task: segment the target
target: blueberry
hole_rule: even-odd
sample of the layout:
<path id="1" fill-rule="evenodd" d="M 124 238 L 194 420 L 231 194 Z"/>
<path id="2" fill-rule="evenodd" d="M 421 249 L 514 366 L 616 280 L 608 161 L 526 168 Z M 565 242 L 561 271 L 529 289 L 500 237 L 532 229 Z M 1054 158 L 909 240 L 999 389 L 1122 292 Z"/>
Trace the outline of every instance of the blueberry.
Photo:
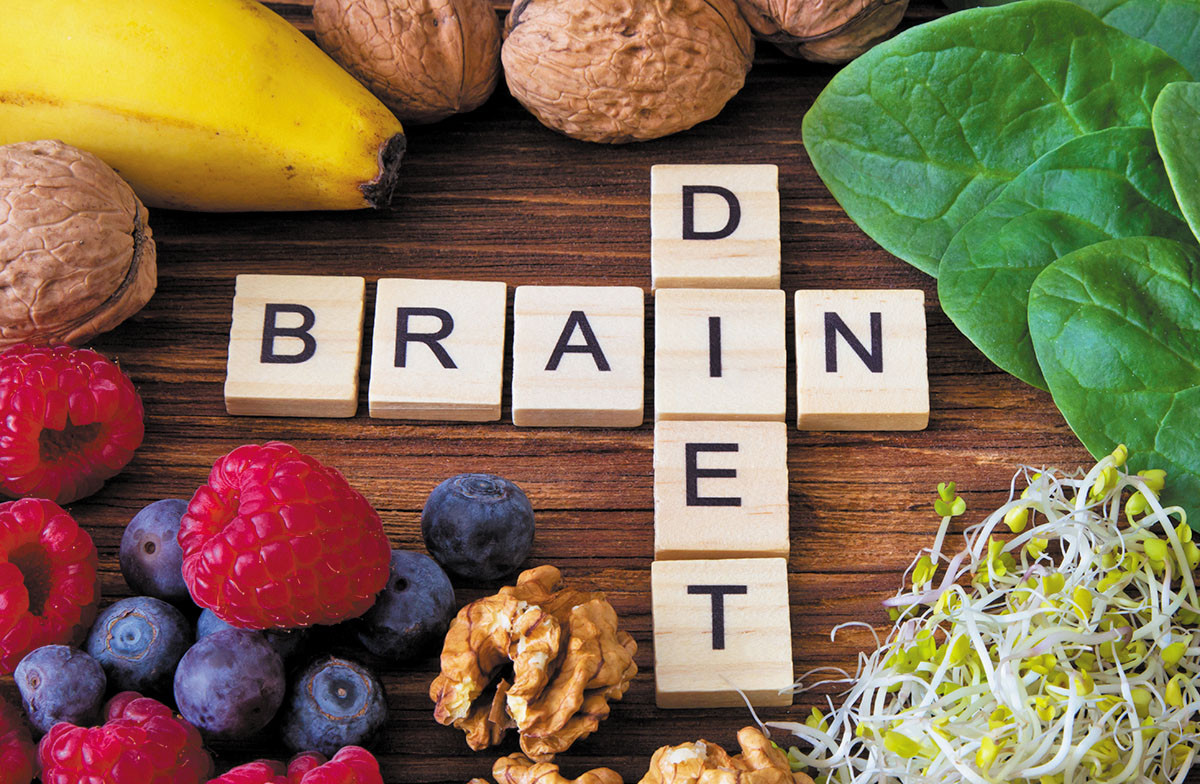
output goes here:
<path id="1" fill-rule="evenodd" d="M 260 634 L 251 631 L 232 628 L 215 632 L 202 638 L 183 656 L 175 673 L 174 694 L 180 714 L 209 738 L 220 740 L 243 738 L 262 730 L 276 714 L 283 701 L 286 685 L 282 659 Z"/>
<path id="2" fill-rule="evenodd" d="M 312 750 L 331 757 L 345 745 L 368 745 L 387 720 L 387 709 L 383 689 L 378 679 L 362 665 L 342 658 L 328 656 L 312 662 L 292 685 L 282 718 L 282 740 L 294 752 Z"/>
<path id="3" fill-rule="evenodd" d="M 99 662 L 105 671 L 110 685 L 120 691 L 131 690 L 150 695 L 168 693 L 175 667 L 193 641 L 192 627 L 179 610 L 164 601 L 148 596 L 121 599 L 101 613 L 89 635 L 86 646 L 88 653 Z"/>
<path id="4" fill-rule="evenodd" d="M 518 486 L 508 480 L 488 474 L 462 474 L 446 480 L 437 486 L 426 501 L 422 514 L 422 532 L 428 552 L 453 575 L 474 580 L 491 580 L 511 574 L 530 554 L 534 536 L 534 514 L 528 499 Z"/>
<path id="5" fill-rule="evenodd" d="M 106 676 L 100 664 L 84 651 L 63 645 L 48 645 L 36 649 L 25 656 L 18 665 L 14 674 L 24 708 L 33 726 L 41 733 L 46 733 L 57 722 L 66 722 L 87 727 L 97 721 L 106 689 Z"/>
<path id="6" fill-rule="evenodd" d="M 290 630 L 276 629 L 257 631 L 276 651 L 286 663 L 294 657 L 301 649 L 308 636 L 310 629 L 304 628 Z M 204 609 L 197 620 L 196 631 L 196 640 L 200 639 L 221 630 L 237 628 L 221 619 L 209 609 Z"/>
<path id="7" fill-rule="evenodd" d="M 364 648 L 373 655 L 393 663 L 413 659 L 426 653 L 441 642 L 455 613 L 455 596 L 449 577 L 433 559 L 422 553 L 400 550 L 392 550 L 389 580 L 369 611 L 349 625 Z"/>
<path id="8" fill-rule="evenodd" d="M 165 499 L 150 504 L 137 513 L 125 529 L 119 551 L 120 567 L 127 583 L 136 592 L 176 604 L 191 604 L 191 598 L 181 572 L 183 555 L 177 539 L 181 519 L 189 503 L 179 499 Z"/>

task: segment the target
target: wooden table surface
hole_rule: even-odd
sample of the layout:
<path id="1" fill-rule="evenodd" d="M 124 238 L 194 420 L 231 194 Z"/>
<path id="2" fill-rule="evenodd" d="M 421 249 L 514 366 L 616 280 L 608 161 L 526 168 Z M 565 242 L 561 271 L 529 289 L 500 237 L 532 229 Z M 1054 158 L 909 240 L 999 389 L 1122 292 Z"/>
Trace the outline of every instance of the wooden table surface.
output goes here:
<path id="1" fill-rule="evenodd" d="M 744 89 L 715 120 L 665 140 L 628 146 L 598 146 L 574 141 L 547 130 L 501 89 L 482 110 L 427 128 L 412 127 L 400 186 L 391 210 L 380 212 L 222 215 L 151 211 L 160 267 L 158 294 L 140 314 L 94 343 L 133 377 L 146 405 L 146 440 L 129 467 L 92 498 L 70 505 L 74 516 L 91 531 L 100 552 L 106 601 L 129 594 L 116 562 L 122 528 L 140 507 L 162 497 L 189 498 L 216 459 L 242 443 L 284 440 L 341 470 L 380 512 L 394 546 L 422 549 L 418 513 L 436 482 L 459 472 L 484 471 L 507 476 L 525 488 L 537 513 L 537 537 L 530 564 L 555 564 L 573 584 L 604 590 L 638 645 L 639 675 L 599 732 L 558 757 L 568 776 L 602 764 L 637 782 L 657 746 L 702 738 L 735 747 L 734 732 L 751 721 L 746 709 L 658 710 L 654 705 L 649 579 L 652 556 L 652 421 L 635 430 L 517 429 L 511 423 L 508 392 L 499 423 L 455 425 L 373 420 L 366 416 L 367 361 L 362 364 L 359 415 L 349 420 L 234 417 L 224 414 L 222 391 L 235 274 L 244 273 L 353 274 L 369 280 L 364 361 L 369 355 L 374 281 L 389 276 L 506 281 L 510 288 L 524 284 L 649 285 L 649 175 L 653 163 L 771 163 L 780 167 L 784 288 L 919 288 L 926 293 L 931 420 L 923 432 L 789 432 L 791 542 L 789 578 L 795 671 L 830 665 L 849 667 L 870 639 L 861 631 L 830 640 L 831 626 L 853 619 L 888 626 L 880 600 L 897 588 L 902 572 L 939 524 L 931 506 L 938 481 L 957 480 L 972 522 L 1004 501 L 1016 465 L 1076 467 L 1090 460 L 1047 396 L 998 370 L 963 338 L 937 307 L 934 281 L 882 250 L 850 221 L 816 176 L 801 142 L 800 119 L 836 68 L 786 59 L 764 44 Z M 384 671 L 391 717 L 378 749 L 387 782 L 459 782 L 489 774 L 493 759 L 516 749 L 515 739 L 490 752 L 472 753 L 459 731 L 435 724 L 426 691 L 438 665 L 432 658 Z M 269 739 L 220 750 L 222 767 L 259 756 L 287 756 Z M 818 701 L 806 694 L 790 709 L 762 709 L 765 720 L 798 718 Z M 271 5 L 306 31 L 310 27 L 305 0 Z M 646 411 L 653 412 L 652 308 L 648 309 Z M 496 586 L 458 585 L 460 604 Z M 908 24 L 940 13 L 931 3 L 911 9 Z M 794 380 L 790 371 L 788 421 L 795 422 Z"/>

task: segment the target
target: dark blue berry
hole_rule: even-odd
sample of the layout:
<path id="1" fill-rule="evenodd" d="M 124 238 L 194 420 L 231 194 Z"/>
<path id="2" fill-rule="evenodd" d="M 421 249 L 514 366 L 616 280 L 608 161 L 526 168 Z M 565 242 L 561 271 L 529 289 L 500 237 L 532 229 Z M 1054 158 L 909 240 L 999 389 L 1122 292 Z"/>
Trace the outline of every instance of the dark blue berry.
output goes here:
<path id="1" fill-rule="evenodd" d="M 427 551 L 453 575 L 473 580 L 492 580 L 511 574 L 524 562 L 531 552 L 534 536 L 534 514 L 528 499 L 519 487 L 506 479 L 486 474 L 462 474 L 446 480 L 437 486 L 426 501 L 422 515 L 422 531 Z"/>
<path id="2" fill-rule="evenodd" d="M 220 740 L 243 738 L 262 730 L 275 715 L 283 701 L 286 688 L 283 662 L 279 655 L 260 634 L 248 630 L 227 629 L 204 636 L 183 656 L 175 673 L 174 696 L 180 713 L 209 738 Z"/>
<path id="3" fill-rule="evenodd" d="M 308 636 L 310 628 L 288 630 L 278 629 L 258 631 L 283 659 L 285 663 L 294 657 L 301 649 Z M 237 628 L 221 619 L 209 609 L 204 609 L 198 618 L 196 628 L 196 640 L 200 639 L 218 631 Z"/>
<path id="4" fill-rule="evenodd" d="M 125 529 L 119 551 L 120 567 L 126 581 L 135 592 L 180 605 L 191 605 L 191 599 L 182 575 L 182 551 L 177 540 L 181 519 L 189 503 L 179 499 L 165 499 L 150 504 L 137 513 Z"/>
<path id="5" fill-rule="evenodd" d="M 82 726 L 89 726 L 97 721 L 106 689 L 106 676 L 100 664 L 84 651 L 62 645 L 48 645 L 36 649 L 25 656 L 17 666 L 14 675 L 24 708 L 33 726 L 41 733 L 46 733 L 57 722 L 67 722 Z"/>
<path id="6" fill-rule="evenodd" d="M 455 595 L 449 578 L 433 559 L 422 553 L 399 550 L 392 550 L 389 580 L 369 611 L 349 624 L 363 647 L 374 656 L 396 663 L 422 656 L 441 643 L 455 612 Z"/>
<path id="7" fill-rule="evenodd" d="M 110 685 L 119 691 L 132 690 L 148 695 L 169 694 L 174 668 L 194 640 L 191 625 L 177 608 L 154 597 L 140 596 L 120 600 L 101 613 L 88 637 L 86 649 L 104 668 Z"/>
<path id="8" fill-rule="evenodd" d="M 330 757 L 345 745 L 367 746 L 387 721 L 387 709 L 383 688 L 375 675 L 358 663 L 328 655 L 312 663 L 293 683 L 283 712 L 281 729 L 283 742 L 295 752 L 313 750 Z"/>

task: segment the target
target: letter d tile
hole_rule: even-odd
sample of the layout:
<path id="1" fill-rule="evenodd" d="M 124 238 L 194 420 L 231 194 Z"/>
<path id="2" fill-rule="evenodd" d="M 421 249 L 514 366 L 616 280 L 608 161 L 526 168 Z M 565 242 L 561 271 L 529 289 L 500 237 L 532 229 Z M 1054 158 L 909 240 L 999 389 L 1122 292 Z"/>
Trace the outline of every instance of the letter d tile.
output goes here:
<path id="1" fill-rule="evenodd" d="M 310 417 L 351 417 L 357 409 L 358 374 L 361 351 L 365 281 L 363 277 L 331 276 L 243 275 L 237 276 L 224 392 L 228 414 L 241 415 Z"/>

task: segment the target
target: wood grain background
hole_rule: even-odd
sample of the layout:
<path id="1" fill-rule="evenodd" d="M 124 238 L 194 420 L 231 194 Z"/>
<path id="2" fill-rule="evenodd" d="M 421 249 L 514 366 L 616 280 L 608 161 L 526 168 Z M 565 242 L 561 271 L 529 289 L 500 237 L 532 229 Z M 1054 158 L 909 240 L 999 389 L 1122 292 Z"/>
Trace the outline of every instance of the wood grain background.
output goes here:
<path id="1" fill-rule="evenodd" d="M 736 730 L 750 721 L 745 709 L 658 711 L 653 698 L 649 573 L 652 556 L 652 425 L 632 430 L 537 430 L 512 427 L 507 392 L 503 422 L 480 425 L 412 424 L 366 418 L 367 361 L 361 371 L 360 414 L 349 420 L 234 418 L 223 413 L 222 386 L 235 274 L 246 272 L 364 275 L 369 281 L 364 358 L 369 357 L 374 280 L 389 276 L 498 280 L 514 285 L 586 283 L 649 286 L 649 169 L 654 163 L 737 162 L 778 164 L 782 200 L 783 286 L 789 293 L 798 288 L 917 288 L 926 292 L 932 416 L 928 430 L 915 433 L 792 433 L 789 442 L 792 553 L 788 563 L 796 672 L 827 665 L 851 667 L 868 636 L 849 632 L 830 642 L 830 627 L 852 619 L 887 625 L 879 600 L 893 591 L 918 548 L 929 545 L 938 522 L 931 508 L 937 481 L 957 480 L 973 521 L 1005 500 L 1016 465 L 1075 467 L 1090 460 L 1046 395 L 997 370 L 958 333 L 937 307 L 934 281 L 881 250 L 849 220 L 814 173 L 801 142 L 800 119 L 836 68 L 790 60 L 763 44 L 745 87 L 718 118 L 672 138 L 632 146 L 598 146 L 572 141 L 544 128 L 501 88 L 486 106 L 473 114 L 411 131 L 400 189 L 391 210 L 382 212 L 213 215 L 155 211 L 150 215 L 161 263 L 158 294 L 142 313 L 95 343 L 134 379 L 146 404 L 146 441 L 127 470 L 96 495 L 70 508 L 92 533 L 102 556 L 104 595 L 111 600 L 128 594 L 115 558 L 123 526 L 140 507 L 163 496 L 189 498 L 215 459 L 242 443 L 282 439 L 336 467 L 379 509 L 395 546 L 421 549 L 418 513 L 437 481 L 463 471 L 502 473 L 525 487 L 537 512 L 538 535 L 531 563 L 558 564 L 571 582 L 605 591 L 638 644 L 639 677 L 598 733 L 559 757 L 568 775 L 602 764 L 637 782 L 657 746 L 703 738 L 732 746 Z M 388 782 L 459 782 L 488 774 L 495 756 L 516 750 L 514 740 L 491 752 L 471 753 L 458 731 L 434 724 L 426 692 L 437 666 L 432 657 L 384 671 L 391 716 L 378 750 Z M 287 756 L 277 743 L 265 737 L 219 750 L 222 767 L 259 756 Z M 306 1 L 270 4 L 303 29 L 310 29 Z M 800 717 L 818 698 L 807 694 L 790 709 L 763 709 L 764 720 Z M 906 25 L 941 13 L 928 1 L 912 7 Z M 652 345 L 647 346 L 646 407 L 652 412 Z M 496 586 L 459 585 L 462 604 Z M 789 372 L 789 421 L 795 421 L 794 383 Z"/>

